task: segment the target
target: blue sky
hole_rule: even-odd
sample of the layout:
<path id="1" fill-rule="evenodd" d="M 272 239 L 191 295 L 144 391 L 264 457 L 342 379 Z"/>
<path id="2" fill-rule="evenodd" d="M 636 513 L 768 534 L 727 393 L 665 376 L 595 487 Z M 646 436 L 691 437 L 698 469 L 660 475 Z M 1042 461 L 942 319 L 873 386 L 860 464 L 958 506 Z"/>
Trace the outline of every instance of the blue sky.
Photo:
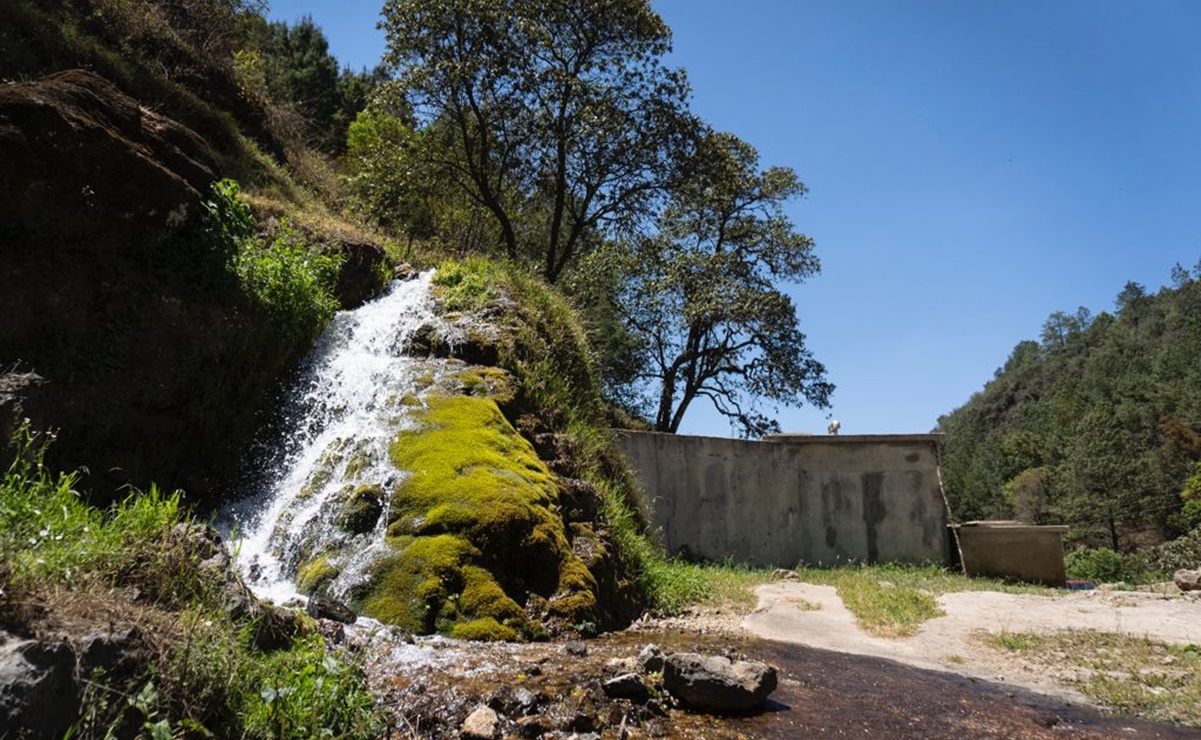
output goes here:
<path id="1" fill-rule="evenodd" d="M 811 191 L 788 209 L 799 229 L 815 238 L 823 273 L 792 291 L 809 345 L 836 385 L 832 411 L 845 433 L 922 433 L 982 387 L 1018 341 L 1035 338 L 1050 312 L 1085 306 L 1094 312 L 1107 311 L 1128 279 L 1155 290 L 1167 282 L 1173 263 L 1192 267 L 1201 257 L 1201 4 L 1191 0 L 743 0 L 654 0 L 654 6 L 674 31 L 673 62 L 689 70 L 694 110 L 716 127 L 733 132 L 760 149 L 763 165 L 792 166 Z M 376 29 L 380 1 L 274 0 L 270 15 L 292 21 L 307 13 L 327 32 L 334 55 L 351 67 L 373 66 L 384 47 Z M 824 431 L 828 411 L 782 409 L 779 418 L 787 431 Z M 691 409 L 683 432 L 728 436 L 729 424 L 705 407 Z"/>

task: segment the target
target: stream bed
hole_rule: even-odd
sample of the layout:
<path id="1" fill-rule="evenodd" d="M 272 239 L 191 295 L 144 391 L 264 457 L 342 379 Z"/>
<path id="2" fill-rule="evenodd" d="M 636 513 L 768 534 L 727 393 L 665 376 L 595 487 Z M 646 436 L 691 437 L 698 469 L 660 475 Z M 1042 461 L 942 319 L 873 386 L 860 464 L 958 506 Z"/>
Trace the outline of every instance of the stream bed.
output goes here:
<path id="1" fill-rule="evenodd" d="M 360 650 L 373 686 L 392 721 L 392 737 L 458 738 L 461 723 L 475 708 L 487 704 L 498 712 L 502 737 L 684 738 L 701 740 L 784 739 L 811 737 L 920 738 L 1201 738 L 1201 731 L 1115 715 L 1019 689 L 916 668 L 891 661 L 733 635 L 664 630 L 652 620 L 626 630 L 585 641 L 586 655 L 568 653 L 564 643 L 464 643 L 443 638 L 413 639 L 387 629 L 351 628 L 348 641 Z M 684 710 L 662 695 L 642 704 L 604 697 L 600 682 L 614 674 L 607 661 L 634 657 L 647 644 L 657 644 L 667 652 L 690 651 L 763 661 L 777 667 L 781 681 L 762 712 L 720 717 Z"/>

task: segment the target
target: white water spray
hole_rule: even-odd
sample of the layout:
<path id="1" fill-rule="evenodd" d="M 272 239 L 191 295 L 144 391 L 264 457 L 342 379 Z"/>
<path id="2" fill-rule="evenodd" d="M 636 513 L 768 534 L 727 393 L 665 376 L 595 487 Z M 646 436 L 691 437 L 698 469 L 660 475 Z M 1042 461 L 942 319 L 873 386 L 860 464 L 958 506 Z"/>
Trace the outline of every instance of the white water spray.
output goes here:
<path id="1" fill-rule="evenodd" d="M 299 380 L 285 399 L 284 422 L 274 449 L 255 462 L 256 494 L 227 508 L 220 518 L 220 527 L 237 540 L 238 563 L 248 583 L 258 596 L 282 602 L 297 595 L 296 575 L 298 566 L 322 558 L 322 566 L 339 572 L 327 590 L 340 599 L 365 578 L 367 566 L 386 550 L 384 531 L 388 518 L 386 509 L 371 531 L 353 535 L 336 526 L 337 515 L 357 486 L 378 485 L 386 492 L 394 490 L 402 475 L 388 460 L 388 447 L 399 431 L 410 425 L 413 396 L 418 390 L 417 361 L 403 353 L 416 331 L 425 324 L 444 325 L 434 313 L 430 287 L 432 270 L 411 281 L 393 284 L 385 294 L 355 310 L 338 314 L 316 345 Z"/>

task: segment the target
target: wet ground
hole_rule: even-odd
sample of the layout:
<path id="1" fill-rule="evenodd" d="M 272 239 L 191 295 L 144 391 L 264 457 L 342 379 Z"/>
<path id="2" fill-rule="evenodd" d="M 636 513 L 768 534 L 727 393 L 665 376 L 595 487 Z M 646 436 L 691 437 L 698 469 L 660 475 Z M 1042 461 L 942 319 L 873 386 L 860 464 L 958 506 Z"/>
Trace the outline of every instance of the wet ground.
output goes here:
<path id="1" fill-rule="evenodd" d="M 916 668 L 883 659 L 839 653 L 804 646 L 726 636 L 633 630 L 586 641 L 587 655 L 571 655 L 562 644 L 471 644 L 438 639 L 411 644 L 386 632 L 354 638 L 364 649 L 373 683 L 382 693 L 394 723 L 393 737 L 456 737 L 464 717 L 481 704 L 489 704 L 500 716 L 500 732 L 507 737 L 658 737 L 706 739 L 832 737 L 889 738 L 1201 738 L 1201 730 L 1125 718 L 1022 690 Z M 656 643 L 667 651 L 696 651 L 766 661 L 779 669 L 780 683 L 764 712 L 745 716 L 716 717 L 684 711 L 662 694 L 643 704 L 606 698 L 599 683 L 613 673 L 604 666 L 612 658 L 633 658 L 646 643 Z"/>

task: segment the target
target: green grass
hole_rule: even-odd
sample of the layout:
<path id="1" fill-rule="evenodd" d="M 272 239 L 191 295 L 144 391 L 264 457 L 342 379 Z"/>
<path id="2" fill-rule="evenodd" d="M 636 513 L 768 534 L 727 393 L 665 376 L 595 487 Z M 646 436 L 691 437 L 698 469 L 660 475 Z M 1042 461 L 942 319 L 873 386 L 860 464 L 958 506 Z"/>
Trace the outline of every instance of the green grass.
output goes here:
<path id="1" fill-rule="evenodd" d="M 1085 669 L 1084 676 L 1072 682 L 1083 693 L 1100 704 L 1125 713 L 1141 715 L 1154 720 L 1174 722 L 1192 726 L 1201 726 L 1201 648 L 1195 645 L 1171 645 L 1145 638 L 1090 630 L 1064 630 L 1049 634 L 1003 632 L 988 638 L 991 645 L 1007 651 L 1018 653 L 1035 664 L 1067 666 Z"/>
<path id="2" fill-rule="evenodd" d="M 1007 584 L 993 579 L 969 578 L 941 567 L 932 565 L 879 564 L 875 565 L 856 565 L 827 569 L 800 567 L 796 572 L 802 581 L 835 587 L 845 606 L 855 615 L 860 627 L 870 634 L 885 637 L 906 637 L 915 634 L 923 623 L 944 614 L 937 606 L 937 597 L 945 593 L 968 591 L 999 591 L 1011 593 L 1053 593 L 1051 589 L 1035 586 Z"/>

